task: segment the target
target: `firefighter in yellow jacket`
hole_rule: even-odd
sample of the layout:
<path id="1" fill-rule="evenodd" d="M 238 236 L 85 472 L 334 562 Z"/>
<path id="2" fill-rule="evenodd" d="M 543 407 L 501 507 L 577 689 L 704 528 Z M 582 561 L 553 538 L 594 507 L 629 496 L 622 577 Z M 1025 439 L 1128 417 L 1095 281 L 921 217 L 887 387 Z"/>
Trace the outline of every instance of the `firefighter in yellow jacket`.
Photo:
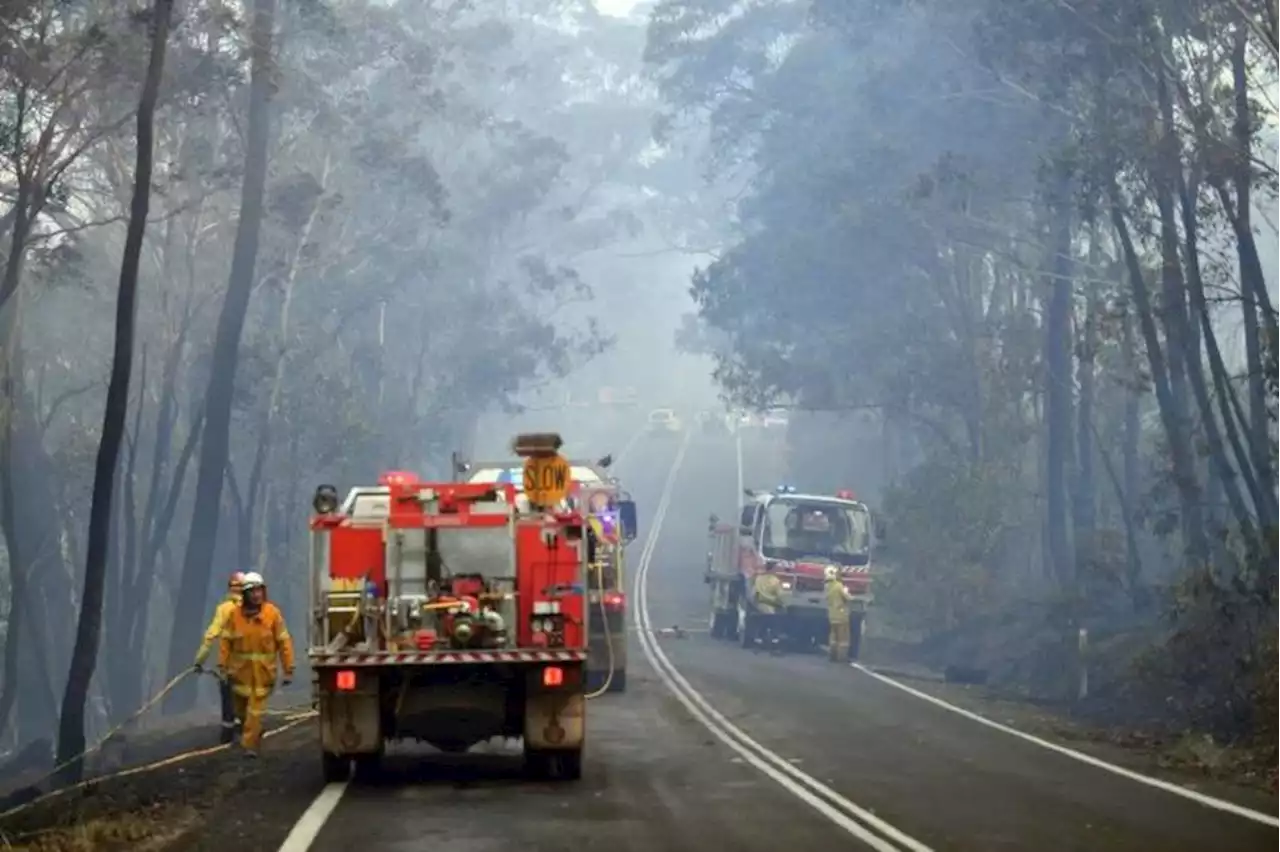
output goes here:
<path id="1" fill-rule="evenodd" d="M 759 627 L 758 635 L 766 646 L 775 651 L 780 647 L 777 623 L 785 604 L 781 579 L 776 574 L 772 563 L 766 562 L 762 571 L 755 574 L 752 585 L 753 600 L 756 611 L 755 619 Z"/>
<path id="2" fill-rule="evenodd" d="M 829 659 L 834 662 L 848 662 L 851 637 L 851 627 L 848 603 L 853 599 L 841 580 L 836 566 L 830 564 L 825 570 L 824 590 L 829 619 L 829 640 L 828 647 Z"/>
<path id="3" fill-rule="evenodd" d="M 242 605 L 233 611 L 222 633 L 219 663 L 219 669 L 230 683 L 237 716 L 243 721 L 241 742 L 248 755 L 256 757 L 263 732 L 263 719 L 268 699 L 275 686 L 278 660 L 283 673 L 283 685 L 290 685 L 294 670 L 294 651 L 292 641 L 280 610 L 266 599 L 266 585 L 260 574 L 248 571 L 242 579 Z"/>
<path id="4" fill-rule="evenodd" d="M 209 624 L 195 658 L 194 669 L 198 672 L 203 671 L 203 667 L 215 643 L 219 641 L 231 613 L 241 605 L 243 572 L 237 571 L 230 574 L 227 596 L 219 603 Z M 237 722 L 230 687 L 225 679 L 220 681 L 219 688 L 221 708 L 221 742 L 232 743 Z"/>

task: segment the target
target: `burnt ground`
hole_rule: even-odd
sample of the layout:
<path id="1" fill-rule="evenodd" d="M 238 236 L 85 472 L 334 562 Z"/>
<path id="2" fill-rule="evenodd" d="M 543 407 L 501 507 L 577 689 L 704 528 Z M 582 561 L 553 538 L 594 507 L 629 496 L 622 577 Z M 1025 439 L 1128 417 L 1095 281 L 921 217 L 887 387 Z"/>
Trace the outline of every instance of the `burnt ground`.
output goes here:
<path id="1" fill-rule="evenodd" d="M 296 722 L 290 730 L 280 730 L 290 723 L 278 718 L 270 722 L 268 729 L 279 733 L 264 742 L 262 757 L 252 761 L 236 748 L 222 749 L 183 759 L 186 752 L 211 750 L 218 742 L 217 725 L 190 729 L 137 748 L 132 766 L 120 773 L 35 802 L 0 820 L 0 843 L 7 849 L 59 852 L 65 850 L 164 849 L 199 849 L 203 838 L 215 838 L 219 846 L 235 842 L 243 849 L 269 848 L 258 844 L 259 827 L 251 815 L 265 811 L 262 802 L 281 803 L 297 796 L 300 811 L 315 793 L 300 789 L 296 782 L 304 754 L 311 758 L 306 768 L 318 779 L 313 750 L 301 748 L 314 742 L 314 725 L 309 719 Z M 156 768 L 137 771 L 137 767 L 168 758 L 174 761 Z"/>

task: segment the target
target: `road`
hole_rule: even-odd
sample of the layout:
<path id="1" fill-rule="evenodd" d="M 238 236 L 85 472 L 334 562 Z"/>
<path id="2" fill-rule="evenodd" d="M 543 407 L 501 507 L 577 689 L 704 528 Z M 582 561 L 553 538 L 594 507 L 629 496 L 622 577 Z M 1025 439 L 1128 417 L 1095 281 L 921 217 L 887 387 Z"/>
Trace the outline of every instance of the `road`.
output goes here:
<path id="1" fill-rule="evenodd" d="M 280 852 L 345 852 L 354 846 L 368 852 L 429 848 L 467 852 L 490 850 L 682 850 L 873 849 L 883 852 L 943 850 L 1105 850 L 1178 852 L 1274 849 L 1276 843 L 1275 800 L 1260 795 L 1242 803 L 1262 814 L 1219 800 L 1163 789 L 1158 781 L 1093 764 L 980 723 L 855 667 L 837 666 L 820 657 L 756 655 L 707 637 L 706 595 L 701 579 L 707 513 L 733 518 L 740 486 L 771 484 L 783 475 L 777 454 L 752 443 L 740 454 L 731 439 L 645 438 L 629 450 L 617 469 L 641 507 L 641 537 L 633 547 L 631 608 L 634 615 L 628 693 L 596 699 L 589 710 L 590 743 L 585 776 L 579 784 L 532 784 L 520 778 L 518 750 L 500 750 L 453 760 L 393 750 L 378 781 L 332 786 L 321 792 Z M 687 632 L 686 638 L 665 637 L 660 629 L 677 624 Z"/>

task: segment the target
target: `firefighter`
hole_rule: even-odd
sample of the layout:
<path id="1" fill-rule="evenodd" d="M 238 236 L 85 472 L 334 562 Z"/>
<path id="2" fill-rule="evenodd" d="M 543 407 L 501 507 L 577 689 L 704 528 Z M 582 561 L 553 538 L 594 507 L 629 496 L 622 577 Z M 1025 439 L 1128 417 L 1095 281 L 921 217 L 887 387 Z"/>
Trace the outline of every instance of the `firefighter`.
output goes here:
<path id="1" fill-rule="evenodd" d="M 203 640 L 196 655 L 193 668 L 197 672 L 201 672 L 215 642 L 219 641 L 227 621 L 233 611 L 241 605 L 243 572 L 237 571 L 229 576 L 227 596 L 218 605 L 204 635 Z M 229 743 L 233 741 L 238 719 L 235 713 L 230 686 L 226 680 L 219 680 L 219 689 L 221 709 L 221 743 Z"/>
<path id="2" fill-rule="evenodd" d="M 772 649 L 776 649 L 778 642 L 776 623 L 779 615 L 785 604 L 783 597 L 781 580 L 773 571 L 773 564 L 766 561 L 763 571 L 757 573 L 753 579 L 753 597 L 761 628 L 760 635 L 765 644 Z"/>
<path id="3" fill-rule="evenodd" d="M 833 662 L 847 662 L 851 638 L 851 631 L 848 604 L 852 597 L 841 580 L 836 566 L 828 565 L 824 572 L 825 577 L 824 588 L 829 620 L 829 640 L 828 647 L 829 659 Z"/>
<path id="4" fill-rule="evenodd" d="M 242 745 L 249 757 L 256 757 L 263 731 L 263 717 L 268 699 L 275 685 L 277 673 L 277 658 L 283 673 L 283 685 L 288 686 L 292 680 L 294 668 L 294 651 L 292 642 L 280 610 L 267 600 L 265 581 L 257 572 L 247 572 L 242 579 L 242 605 L 233 611 L 222 633 L 219 663 L 219 669 L 230 682 L 237 715 L 242 721 Z"/>

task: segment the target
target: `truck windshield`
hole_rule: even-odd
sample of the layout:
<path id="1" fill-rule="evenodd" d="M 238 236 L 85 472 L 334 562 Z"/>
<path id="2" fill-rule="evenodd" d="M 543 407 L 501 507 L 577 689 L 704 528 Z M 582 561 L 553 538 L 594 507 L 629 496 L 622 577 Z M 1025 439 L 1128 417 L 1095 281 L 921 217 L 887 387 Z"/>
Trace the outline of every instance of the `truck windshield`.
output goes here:
<path id="1" fill-rule="evenodd" d="M 762 534 L 762 553 L 765 557 L 795 560 L 807 557 L 823 557 L 843 565 L 865 565 L 869 561 L 870 541 L 870 518 L 866 509 L 858 505 L 831 500 L 797 499 L 779 499 L 769 502 Z"/>
<path id="2" fill-rule="evenodd" d="M 443 575 L 464 574 L 482 574 L 486 579 L 507 578 L 514 576 L 512 533 L 508 527 L 491 528 L 468 528 L 440 529 L 437 536 L 437 547 L 443 563 Z"/>

